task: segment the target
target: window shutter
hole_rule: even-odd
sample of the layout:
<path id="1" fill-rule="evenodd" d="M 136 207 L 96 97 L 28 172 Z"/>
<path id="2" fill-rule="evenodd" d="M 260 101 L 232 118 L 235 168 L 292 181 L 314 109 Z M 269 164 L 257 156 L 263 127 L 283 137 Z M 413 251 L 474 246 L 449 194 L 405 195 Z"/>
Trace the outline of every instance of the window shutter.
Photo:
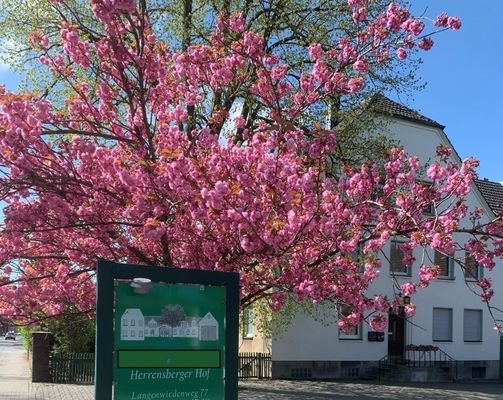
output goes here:
<path id="1" fill-rule="evenodd" d="M 433 316 L 432 337 L 433 341 L 452 341 L 452 309 L 448 308 L 433 308 Z"/>
<path id="2" fill-rule="evenodd" d="M 435 251 L 434 262 L 436 265 L 440 266 L 440 276 L 450 276 L 450 257 L 447 256 L 437 251 Z"/>
<path id="3" fill-rule="evenodd" d="M 471 310 L 465 309 L 464 312 L 463 335 L 465 342 L 478 342 L 482 341 L 482 310 Z"/>

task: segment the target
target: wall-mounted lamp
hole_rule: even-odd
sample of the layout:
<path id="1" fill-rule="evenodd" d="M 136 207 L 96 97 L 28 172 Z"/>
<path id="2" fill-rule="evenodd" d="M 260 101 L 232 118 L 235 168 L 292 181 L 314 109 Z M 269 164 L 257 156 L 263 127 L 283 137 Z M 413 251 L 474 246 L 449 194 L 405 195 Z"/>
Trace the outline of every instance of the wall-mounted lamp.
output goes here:
<path id="1" fill-rule="evenodd" d="M 149 292 L 151 288 L 152 284 L 151 280 L 147 278 L 134 278 L 130 285 L 133 289 L 135 293 L 140 294 L 145 294 Z"/>

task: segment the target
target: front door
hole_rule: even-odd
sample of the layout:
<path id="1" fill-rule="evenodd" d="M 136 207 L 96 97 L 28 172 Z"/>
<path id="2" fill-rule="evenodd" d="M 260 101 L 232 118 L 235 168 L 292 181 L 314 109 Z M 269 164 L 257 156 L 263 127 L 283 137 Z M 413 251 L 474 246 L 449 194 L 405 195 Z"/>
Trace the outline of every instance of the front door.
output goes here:
<path id="1" fill-rule="evenodd" d="M 393 313 L 389 313 L 388 339 L 388 355 L 395 356 L 403 356 L 405 341 L 405 337 L 404 333 L 405 329 L 405 319 L 402 317 Z"/>

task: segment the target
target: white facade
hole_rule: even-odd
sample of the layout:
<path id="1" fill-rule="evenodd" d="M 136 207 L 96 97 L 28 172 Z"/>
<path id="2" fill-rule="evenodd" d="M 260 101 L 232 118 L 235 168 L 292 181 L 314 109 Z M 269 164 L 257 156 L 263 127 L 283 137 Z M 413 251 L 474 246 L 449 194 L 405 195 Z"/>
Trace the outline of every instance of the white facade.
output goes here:
<path id="1" fill-rule="evenodd" d="M 128 341 L 144 341 L 144 326 L 143 328 L 144 321 L 144 317 L 140 309 L 126 309 L 121 318 L 121 340 Z"/>
<path id="2" fill-rule="evenodd" d="M 455 265 L 451 278 L 437 280 L 410 297 L 416 308 L 416 316 L 408 318 L 404 325 L 404 345 L 436 345 L 454 359 L 461 361 L 485 361 L 497 366 L 500 350 L 500 339 L 486 305 L 478 296 L 470 292 L 473 283 L 467 282 L 459 265 Z M 363 322 L 357 335 L 340 335 L 336 324 L 325 326 L 304 315 L 297 315 L 293 323 L 284 334 L 273 339 L 272 348 L 272 361 L 281 367 L 282 372 L 275 377 L 297 377 L 284 371 L 308 368 L 310 362 L 374 362 L 389 354 L 388 341 L 389 333 L 385 332 L 383 342 L 368 340 L 369 326 Z M 439 128 L 399 119 L 395 119 L 385 124 L 392 138 L 398 139 L 408 153 L 418 156 L 423 164 L 433 161 L 438 144 L 451 145 L 443 131 Z M 395 295 L 393 289 L 393 280 L 387 260 L 382 256 L 381 275 L 369 289 L 368 295 L 385 294 L 392 299 Z M 495 294 L 491 303 L 498 306 L 503 305 L 503 260 L 498 258 L 496 267 L 491 271 L 484 270 L 483 276 L 492 279 Z M 487 204 L 473 184 L 472 191 L 467 197 L 467 202 L 470 209 L 481 207 L 490 213 Z M 418 276 L 419 260 L 412 268 L 412 280 Z M 496 378 L 496 367 L 486 374 L 485 378 Z M 395 276 L 399 284 L 405 283 L 411 278 Z M 436 332 L 433 331 L 434 313 L 437 319 Z M 457 234 L 456 239 L 461 243 L 467 239 Z M 390 257 L 390 244 L 383 250 Z M 437 338 L 446 338 L 450 335 L 450 340 L 446 341 L 433 340 Z M 456 252 L 455 257 L 464 258 L 464 253 Z M 475 326 L 482 317 L 480 331 Z M 452 156 L 459 161 L 454 151 Z M 421 259 L 418 252 L 415 259 Z M 453 321 L 446 321 L 450 315 Z M 433 261 L 433 252 L 429 255 Z M 467 219 L 466 226 L 471 226 Z"/>
<path id="3" fill-rule="evenodd" d="M 199 332 L 199 340 L 204 341 L 218 341 L 218 321 L 214 318 L 212 314 L 208 312 L 200 321 L 199 324 L 200 331 Z"/>

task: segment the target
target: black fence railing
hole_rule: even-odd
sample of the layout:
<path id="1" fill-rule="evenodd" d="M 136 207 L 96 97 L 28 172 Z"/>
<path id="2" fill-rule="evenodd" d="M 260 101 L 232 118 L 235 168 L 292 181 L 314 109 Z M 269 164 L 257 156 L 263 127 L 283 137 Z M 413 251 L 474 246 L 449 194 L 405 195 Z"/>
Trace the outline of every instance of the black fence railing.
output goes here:
<path id="1" fill-rule="evenodd" d="M 404 347 L 405 353 L 405 359 L 408 366 L 415 367 L 431 367 L 435 366 L 442 367 L 451 367 L 455 361 L 452 357 L 436 346 L 430 345 L 409 345 Z"/>
<path id="2" fill-rule="evenodd" d="M 61 353 L 59 354 L 51 354 L 49 361 L 49 369 L 52 382 L 57 383 L 94 384 L 94 353 Z"/>
<path id="3" fill-rule="evenodd" d="M 397 367 L 424 368 L 440 368 L 447 372 L 448 378 L 452 380 L 457 380 L 457 361 L 450 356 L 438 347 L 431 345 L 405 345 L 403 356 L 385 356 L 379 360 L 379 381 L 388 371 L 388 373 Z"/>
<path id="4" fill-rule="evenodd" d="M 260 379 L 270 379 L 272 376 L 272 370 L 271 355 L 267 353 L 239 353 L 238 362 L 238 378 L 243 379 L 255 378 Z"/>
<path id="5" fill-rule="evenodd" d="M 49 369 L 52 382 L 57 383 L 94 384 L 94 353 L 60 353 L 58 354 L 51 354 L 49 362 Z M 241 379 L 255 378 L 260 379 L 270 379 L 272 375 L 272 366 L 270 354 L 264 353 L 240 353 L 238 359 L 238 377 Z"/>

